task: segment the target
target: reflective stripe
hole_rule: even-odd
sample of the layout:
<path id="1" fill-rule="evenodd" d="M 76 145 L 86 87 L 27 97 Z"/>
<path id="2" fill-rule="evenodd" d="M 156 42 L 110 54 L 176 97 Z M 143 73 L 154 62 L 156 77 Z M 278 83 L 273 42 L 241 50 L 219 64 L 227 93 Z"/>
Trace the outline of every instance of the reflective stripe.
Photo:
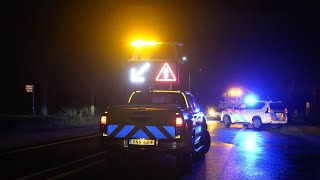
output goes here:
<path id="1" fill-rule="evenodd" d="M 143 126 L 127 125 L 123 126 L 111 124 L 107 126 L 107 133 L 109 137 L 118 138 L 138 138 L 159 139 L 171 139 L 175 138 L 175 127 L 173 126 L 164 126 L 160 127 L 154 126 Z"/>
<path id="2" fill-rule="evenodd" d="M 232 112 L 237 116 L 236 121 L 241 122 L 245 122 L 246 120 L 244 116 L 243 111 L 237 110 L 233 110 Z"/>
<path id="3" fill-rule="evenodd" d="M 130 125 L 128 125 L 124 127 L 115 137 L 124 137 L 136 126 Z"/>
<path id="4" fill-rule="evenodd" d="M 109 135 L 119 126 L 117 125 L 111 125 L 113 124 L 107 126 L 107 134 Z"/>
<path id="5" fill-rule="evenodd" d="M 145 138 L 149 139 L 149 135 L 148 137 L 142 129 L 140 129 L 131 137 L 134 138 Z"/>
<path id="6" fill-rule="evenodd" d="M 236 122 L 245 122 L 247 121 L 244 116 L 243 111 L 237 110 L 225 110 L 226 114 L 229 114 L 231 116 L 231 120 L 232 119 Z"/>
<path id="7" fill-rule="evenodd" d="M 172 137 L 173 139 L 175 136 L 175 127 L 173 126 L 163 126 L 163 127 Z"/>
<path id="8" fill-rule="evenodd" d="M 146 126 L 147 129 L 158 139 L 166 139 L 166 137 L 164 135 L 157 127 L 153 126 Z"/>

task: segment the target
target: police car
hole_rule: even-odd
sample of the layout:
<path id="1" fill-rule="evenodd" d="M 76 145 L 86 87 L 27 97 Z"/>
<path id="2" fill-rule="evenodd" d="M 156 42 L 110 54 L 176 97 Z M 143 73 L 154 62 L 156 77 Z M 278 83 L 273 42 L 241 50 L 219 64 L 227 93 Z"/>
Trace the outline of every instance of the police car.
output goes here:
<path id="1" fill-rule="evenodd" d="M 242 102 L 235 106 L 231 108 L 226 109 L 221 112 L 221 122 L 223 122 L 226 127 L 230 127 L 231 124 L 236 124 L 238 123 L 247 126 L 251 124 L 256 129 L 262 129 L 264 125 L 271 125 L 271 127 L 276 128 L 280 127 L 281 125 L 286 124 L 288 119 L 287 116 L 287 110 L 281 101 L 252 101 L 248 102 Z"/>

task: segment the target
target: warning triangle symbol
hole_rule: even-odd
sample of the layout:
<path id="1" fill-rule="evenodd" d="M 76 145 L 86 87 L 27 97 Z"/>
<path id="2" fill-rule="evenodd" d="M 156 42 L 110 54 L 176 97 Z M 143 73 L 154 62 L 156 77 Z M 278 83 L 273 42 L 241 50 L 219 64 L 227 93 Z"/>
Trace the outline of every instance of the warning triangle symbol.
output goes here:
<path id="1" fill-rule="evenodd" d="M 173 72 L 168 63 L 165 63 L 162 67 L 158 74 L 156 78 L 156 81 L 176 81 L 176 78 Z"/>

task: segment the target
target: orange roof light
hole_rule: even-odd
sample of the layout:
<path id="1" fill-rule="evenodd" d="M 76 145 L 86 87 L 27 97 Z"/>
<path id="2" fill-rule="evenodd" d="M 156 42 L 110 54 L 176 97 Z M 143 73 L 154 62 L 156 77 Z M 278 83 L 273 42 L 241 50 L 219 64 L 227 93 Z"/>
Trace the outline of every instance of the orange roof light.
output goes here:
<path id="1" fill-rule="evenodd" d="M 131 41 L 131 46 L 137 47 L 148 46 L 153 46 L 160 43 L 156 42 L 157 41 L 147 41 L 137 40 L 132 42 Z"/>
<path id="2" fill-rule="evenodd" d="M 228 92 L 230 96 L 234 96 L 232 97 L 237 96 L 241 96 L 242 94 L 242 90 L 238 88 L 231 88 Z"/>

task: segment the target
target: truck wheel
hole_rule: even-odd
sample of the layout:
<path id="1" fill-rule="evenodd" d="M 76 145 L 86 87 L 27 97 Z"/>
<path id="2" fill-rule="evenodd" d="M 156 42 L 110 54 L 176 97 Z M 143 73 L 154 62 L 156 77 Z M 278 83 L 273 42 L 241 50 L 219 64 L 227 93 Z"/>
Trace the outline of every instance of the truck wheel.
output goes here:
<path id="1" fill-rule="evenodd" d="M 206 130 L 204 133 L 204 147 L 202 153 L 203 154 L 205 154 L 209 151 L 211 143 L 211 138 L 209 132 Z"/>
<path id="2" fill-rule="evenodd" d="M 263 124 L 262 123 L 260 118 L 256 117 L 253 119 L 253 124 L 252 124 L 255 129 L 260 129 L 258 130 L 262 129 Z"/>
<path id="3" fill-rule="evenodd" d="M 231 124 L 231 120 L 229 116 L 225 116 L 224 115 L 223 120 L 225 127 L 229 128 Z"/>
<path id="4" fill-rule="evenodd" d="M 182 150 L 177 152 L 176 159 L 177 173 L 179 174 L 187 172 L 192 172 L 192 166 L 193 160 L 195 157 L 194 142 L 194 138 L 193 134 L 194 132 L 189 129 L 189 131 L 186 131 L 186 133 L 184 141 L 184 145 L 182 149 L 180 149 Z"/>

